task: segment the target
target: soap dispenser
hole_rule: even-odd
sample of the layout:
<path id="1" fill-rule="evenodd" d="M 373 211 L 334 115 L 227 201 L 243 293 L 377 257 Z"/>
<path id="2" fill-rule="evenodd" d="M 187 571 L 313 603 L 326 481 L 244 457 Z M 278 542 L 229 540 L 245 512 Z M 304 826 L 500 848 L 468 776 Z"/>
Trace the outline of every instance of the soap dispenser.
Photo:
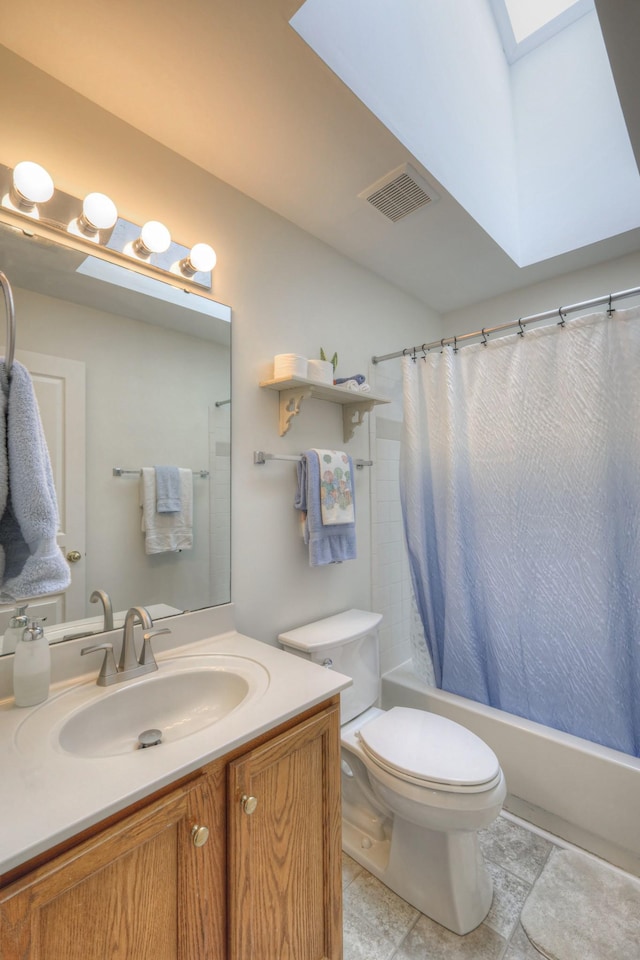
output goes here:
<path id="1" fill-rule="evenodd" d="M 47 699 L 49 693 L 51 661 L 48 641 L 41 626 L 37 620 L 32 619 L 27 627 L 23 630 L 23 634 L 17 645 L 14 657 L 13 687 L 16 706 L 26 707 L 35 705 Z"/>
<path id="2" fill-rule="evenodd" d="M 19 640 L 21 639 L 25 629 L 29 625 L 29 620 L 25 613 L 28 603 L 22 606 L 19 606 L 12 616 L 6 629 L 3 638 L 3 642 L 0 651 L 4 654 L 15 652 Z"/>

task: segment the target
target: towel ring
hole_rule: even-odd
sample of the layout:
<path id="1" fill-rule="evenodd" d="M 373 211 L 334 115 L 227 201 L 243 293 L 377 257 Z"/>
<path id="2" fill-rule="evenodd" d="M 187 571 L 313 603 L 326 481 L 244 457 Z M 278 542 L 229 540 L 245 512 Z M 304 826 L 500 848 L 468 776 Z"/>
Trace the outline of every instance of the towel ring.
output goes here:
<path id="1" fill-rule="evenodd" d="M 3 291 L 5 301 L 6 315 L 6 327 L 7 331 L 5 353 L 5 367 L 8 374 L 11 370 L 13 363 L 15 351 L 15 310 L 12 290 L 8 279 L 4 273 L 0 270 L 0 285 Z"/>

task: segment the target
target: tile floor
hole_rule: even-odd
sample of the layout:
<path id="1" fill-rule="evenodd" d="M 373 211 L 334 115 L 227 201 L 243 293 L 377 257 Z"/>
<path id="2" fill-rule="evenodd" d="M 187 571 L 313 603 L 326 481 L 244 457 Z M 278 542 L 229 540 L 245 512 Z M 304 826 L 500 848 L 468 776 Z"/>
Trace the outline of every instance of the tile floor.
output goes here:
<path id="1" fill-rule="evenodd" d="M 530 943 L 520 923 L 520 913 L 527 897 L 555 845 L 550 841 L 510 818 L 500 816 L 492 826 L 480 833 L 482 850 L 494 883 L 493 905 L 485 921 L 465 937 L 454 934 L 423 915 L 392 892 L 349 857 L 343 854 L 344 922 L 344 960 L 541 960 L 541 955 Z"/>

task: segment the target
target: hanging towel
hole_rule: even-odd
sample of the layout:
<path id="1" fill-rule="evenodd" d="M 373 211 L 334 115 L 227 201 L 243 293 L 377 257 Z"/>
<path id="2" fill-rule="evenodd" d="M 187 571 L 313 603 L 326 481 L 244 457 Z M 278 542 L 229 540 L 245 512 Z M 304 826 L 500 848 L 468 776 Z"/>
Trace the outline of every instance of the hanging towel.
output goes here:
<path id="1" fill-rule="evenodd" d="M 142 467 L 139 492 L 142 511 L 141 528 L 145 535 L 145 551 L 147 555 L 166 552 L 175 552 L 192 548 L 193 544 L 193 485 L 192 470 L 179 467 L 181 506 L 180 512 L 171 513 L 158 513 L 156 509 L 156 470 L 152 467 Z"/>
<path id="2" fill-rule="evenodd" d="M 312 451 L 318 456 L 320 475 L 321 519 L 323 525 L 354 523 L 355 519 L 352 476 L 352 469 L 348 455 L 342 451 L 316 449 Z"/>
<path id="3" fill-rule="evenodd" d="M 298 476 L 298 487 L 294 503 L 295 507 L 304 513 L 304 540 L 309 548 L 309 566 L 319 566 L 356 558 L 356 546 L 355 523 L 326 525 L 322 525 L 320 498 L 320 468 L 317 453 L 312 449 L 303 454 L 297 466 Z M 352 475 L 352 464 L 349 456 L 349 470 Z"/>
<path id="4" fill-rule="evenodd" d="M 0 602 L 7 602 L 60 592 L 70 585 L 70 569 L 56 540 L 58 528 L 58 509 L 50 461 L 31 377 L 25 367 L 15 360 L 8 375 L 3 359 L 0 363 L 0 388 L 3 410 L 0 418 L 6 442 L 1 444 L 0 469 Z"/>
<path id="5" fill-rule="evenodd" d="M 176 513 L 180 511 L 182 506 L 181 495 L 181 480 L 178 466 L 154 466 L 156 485 L 156 513 Z"/>

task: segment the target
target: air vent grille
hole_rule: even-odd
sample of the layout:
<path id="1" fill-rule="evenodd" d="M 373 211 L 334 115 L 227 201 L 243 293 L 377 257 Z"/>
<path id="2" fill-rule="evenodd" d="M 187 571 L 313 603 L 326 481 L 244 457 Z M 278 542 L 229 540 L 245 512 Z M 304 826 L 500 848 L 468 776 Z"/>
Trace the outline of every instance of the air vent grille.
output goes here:
<path id="1" fill-rule="evenodd" d="M 359 195 L 377 209 L 386 217 L 394 222 L 404 218 L 418 209 L 438 199 L 438 195 L 428 187 L 427 183 L 406 163 L 377 182 Z"/>

